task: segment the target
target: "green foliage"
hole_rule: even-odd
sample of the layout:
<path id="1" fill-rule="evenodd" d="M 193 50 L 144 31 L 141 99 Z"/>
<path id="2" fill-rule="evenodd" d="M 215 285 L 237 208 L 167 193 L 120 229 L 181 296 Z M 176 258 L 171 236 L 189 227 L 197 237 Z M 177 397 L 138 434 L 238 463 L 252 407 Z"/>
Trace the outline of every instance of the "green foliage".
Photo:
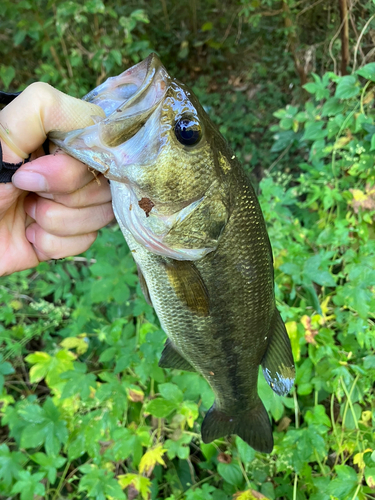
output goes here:
<path id="1" fill-rule="evenodd" d="M 299 26 L 286 27 L 280 20 L 271 24 L 265 10 L 276 8 L 276 2 L 233 2 L 221 8 L 216 1 L 198 5 L 183 3 L 177 10 L 168 3 L 69 2 L 5 2 L 3 6 L 0 78 L 5 89 L 21 88 L 40 78 L 78 97 L 157 48 L 170 71 L 192 85 L 199 98 L 245 165 L 260 175 L 268 170 L 260 185 L 260 198 L 274 252 L 277 301 L 290 336 L 297 367 L 296 387 L 288 397 L 277 397 L 259 374 L 259 392 L 273 422 L 275 446 L 273 455 L 258 454 L 237 436 L 204 445 L 200 439 L 200 425 L 214 398 L 208 383 L 197 374 L 157 367 L 165 338 L 152 308 L 145 302 L 138 283 L 134 261 L 117 226 L 107 227 L 83 257 L 41 264 L 37 269 L 16 274 L 0 280 L 0 406 L 2 443 L 0 447 L 0 496 L 24 499 L 92 498 L 97 500 L 129 498 L 183 500 L 252 500 L 262 495 L 270 500 L 358 500 L 374 498 L 375 477 L 374 402 L 375 358 L 375 230 L 375 181 L 373 154 L 375 147 L 374 94 L 375 62 L 341 78 L 333 72 L 315 73 L 304 87 L 309 98 L 303 105 L 301 93 L 289 89 L 296 86 L 292 57 L 283 44 Z M 296 21 L 296 3 L 288 2 L 291 20 Z M 235 19 L 229 27 L 226 11 L 231 8 Z M 323 19 L 311 4 L 318 28 Z M 318 45 L 319 28 L 309 33 Z"/>

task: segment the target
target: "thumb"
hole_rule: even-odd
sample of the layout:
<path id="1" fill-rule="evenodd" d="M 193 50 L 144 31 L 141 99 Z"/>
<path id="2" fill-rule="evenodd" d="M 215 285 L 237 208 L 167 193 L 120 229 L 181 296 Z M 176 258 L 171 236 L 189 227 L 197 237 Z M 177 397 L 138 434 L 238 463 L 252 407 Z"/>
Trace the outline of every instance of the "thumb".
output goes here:
<path id="1" fill-rule="evenodd" d="M 4 156 L 8 162 L 19 161 L 19 157 L 7 143 L 7 137 L 9 145 L 13 142 L 21 151 L 28 154 L 36 150 L 45 140 L 49 132 L 53 130 L 65 132 L 86 127 L 94 124 L 95 122 L 92 116 L 105 116 L 104 111 L 98 106 L 69 96 L 45 83 L 39 82 L 30 85 L 6 107 L 0 113 L 1 136 L 4 137 L 3 146 Z"/>

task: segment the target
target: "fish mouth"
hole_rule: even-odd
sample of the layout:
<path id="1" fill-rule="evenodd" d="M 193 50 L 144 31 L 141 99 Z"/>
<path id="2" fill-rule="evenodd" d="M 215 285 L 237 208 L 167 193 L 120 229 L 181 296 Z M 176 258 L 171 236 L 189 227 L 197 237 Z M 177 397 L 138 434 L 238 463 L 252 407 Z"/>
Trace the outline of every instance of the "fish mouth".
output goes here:
<path id="1" fill-rule="evenodd" d="M 141 132 L 146 128 L 155 130 L 155 125 L 147 127 L 147 123 L 161 103 L 168 89 L 171 80 L 167 72 L 156 54 L 152 53 L 147 59 L 128 69 L 117 77 L 110 78 L 86 95 L 83 100 L 100 106 L 105 113 L 105 117 L 93 117 L 94 125 L 81 129 L 68 132 L 52 131 L 49 135 L 50 140 L 64 151 L 102 173 L 107 177 L 114 180 L 125 182 L 124 167 L 147 156 L 154 157 L 157 149 L 157 141 L 155 137 L 151 137 L 150 130 Z"/>

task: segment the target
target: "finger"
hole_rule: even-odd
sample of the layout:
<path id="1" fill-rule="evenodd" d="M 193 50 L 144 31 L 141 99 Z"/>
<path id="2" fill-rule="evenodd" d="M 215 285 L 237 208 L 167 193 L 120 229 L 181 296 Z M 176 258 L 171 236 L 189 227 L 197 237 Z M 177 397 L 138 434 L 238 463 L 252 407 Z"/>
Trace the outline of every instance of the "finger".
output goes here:
<path id="1" fill-rule="evenodd" d="M 20 193 L 19 189 L 18 189 L 10 183 L 6 183 L 4 184 L 0 184 L 0 221 L 4 215 L 7 211 L 16 201 Z"/>
<path id="2" fill-rule="evenodd" d="M 93 232 L 77 236 L 72 236 L 62 237 L 53 235 L 47 232 L 37 224 L 35 223 L 29 226 L 26 230 L 26 237 L 33 245 L 39 261 L 43 261 L 51 259 L 57 259 L 80 254 L 87 250 L 95 240 L 97 236 L 97 232 Z"/>
<path id="3" fill-rule="evenodd" d="M 69 96 L 57 90 L 45 83 L 37 82 L 28 87 L 0 112 L 0 123 L 4 136 L 4 154 L 8 161 L 15 161 L 18 157 L 7 144 L 7 137 L 25 153 L 30 153 L 37 149 L 45 140 L 49 132 L 53 130 L 62 131 L 68 131 L 83 128 L 94 124 L 95 122 L 92 116 L 105 116 L 104 112 L 100 107 Z"/>
<path id="4" fill-rule="evenodd" d="M 64 153 L 57 153 L 57 154 L 43 156 L 21 166 L 13 176 L 12 183 L 17 187 L 26 191 L 54 193 L 70 193 L 79 189 L 91 182 L 94 178 L 92 173 L 86 165 Z"/>
<path id="5" fill-rule="evenodd" d="M 109 223 L 114 217 L 111 201 L 97 206 L 82 208 L 70 208 L 50 200 L 44 199 L 34 195 L 30 195 L 25 199 L 24 206 L 26 213 L 35 220 L 38 225 L 46 232 L 58 236 L 69 236 L 80 235 L 96 231 Z"/>
<path id="6" fill-rule="evenodd" d="M 94 179 L 88 184 L 82 188 L 69 194 L 38 193 L 38 195 L 44 198 L 53 200 L 68 207 L 75 208 L 93 206 L 103 204 L 111 201 L 111 194 L 110 187 L 106 179 L 101 175 L 96 179 Z"/>

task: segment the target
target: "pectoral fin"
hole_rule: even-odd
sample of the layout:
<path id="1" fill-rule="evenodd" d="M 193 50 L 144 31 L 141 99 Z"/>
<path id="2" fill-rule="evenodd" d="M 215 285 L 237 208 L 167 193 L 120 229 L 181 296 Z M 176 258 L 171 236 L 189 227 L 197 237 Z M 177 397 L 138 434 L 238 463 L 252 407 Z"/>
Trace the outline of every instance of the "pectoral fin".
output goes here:
<path id="1" fill-rule="evenodd" d="M 174 368 L 182 370 L 191 371 L 195 371 L 192 365 L 179 353 L 174 345 L 169 338 L 167 339 L 159 363 L 159 367 L 166 368 Z"/>
<path id="2" fill-rule="evenodd" d="M 192 312 L 199 316 L 208 316 L 210 307 L 209 304 L 209 297 L 207 288 L 196 266 L 191 261 L 182 261 L 170 260 L 164 264 L 170 284 L 178 297 L 185 306 Z"/>
<path id="3" fill-rule="evenodd" d="M 276 308 L 272 320 L 269 334 L 271 338 L 266 352 L 261 363 L 265 379 L 272 389 L 279 395 L 284 395 L 288 393 L 294 384 L 295 374 L 295 369 L 290 341 L 283 321 L 278 310 Z"/>
<path id="4" fill-rule="evenodd" d="M 137 268 L 139 280 L 139 283 L 145 299 L 147 303 L 151 306 L 153 306 L 151 298 L 149 292 L 148 286 L 143 274 L 140 268 L 137 263 Z"/>

